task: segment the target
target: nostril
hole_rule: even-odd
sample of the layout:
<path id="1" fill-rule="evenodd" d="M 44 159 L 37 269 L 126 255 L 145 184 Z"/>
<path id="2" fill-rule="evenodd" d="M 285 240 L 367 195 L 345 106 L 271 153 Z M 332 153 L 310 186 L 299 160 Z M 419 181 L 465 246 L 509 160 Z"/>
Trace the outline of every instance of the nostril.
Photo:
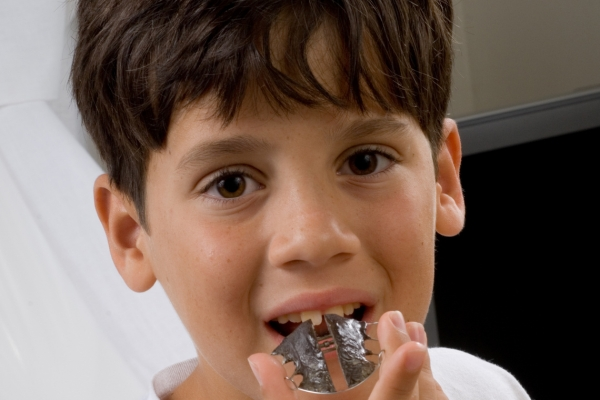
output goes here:
<path id="1" fill-rule="evenodd" d="M 359 252 L 360 246 L 360 242 L 357 236 L 350 232 L 343 232 L 338 228 L 334 226 L 325 231 L 309 231 L 292 228 L 283 234 L 274 236 L 269 244 L 268 257 L 271 264 L 278 267 L 289 267 L 303 265 L 308 265 L 317 266 L 324 265 L 332 261 L 339 262 L 345 261 Z"/>

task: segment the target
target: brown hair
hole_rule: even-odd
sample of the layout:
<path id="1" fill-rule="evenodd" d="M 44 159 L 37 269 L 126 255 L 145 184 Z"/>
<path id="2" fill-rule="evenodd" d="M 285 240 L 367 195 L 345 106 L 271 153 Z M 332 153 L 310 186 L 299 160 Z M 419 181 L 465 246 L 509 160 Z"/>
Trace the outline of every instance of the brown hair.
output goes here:
<path id="1" fill-rule="evenodd" d="M 226 125 L 235 118 L 248 91 L 257 89 L 275 110 L 289 111 L 296 105 L 315 107 L 326 104 L 367 111 L 367 104 L 375 104 L 385 112 L 403 112 L 414 118 L 428 137 L 435 157 L 442 140 L 442 126 L 449 98 L 452 57 L 452 0 L 94 0 L 80 0 L 78 8 L 78 42 L 75 52 L 71 76 L 74 95 L 86 127 L 96 144 L 114 185 L 134 201 L 142 226 L 146 227 L 144 201 L 146 169 L 150 153 L 164 147 L 171 117 L 176 108 L 210 95 L 215 99 L 215 113 Z M 309 63 L 308 49 L 311 38 L 323 26 L 333 35 L 328 43 L 343 90 L 327 90 L 317 78 Z"/>

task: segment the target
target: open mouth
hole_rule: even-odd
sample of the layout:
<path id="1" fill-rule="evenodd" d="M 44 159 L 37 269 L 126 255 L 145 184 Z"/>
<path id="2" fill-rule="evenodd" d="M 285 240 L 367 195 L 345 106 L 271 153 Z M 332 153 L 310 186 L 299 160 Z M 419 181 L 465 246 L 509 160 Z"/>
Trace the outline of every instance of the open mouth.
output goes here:
<path id="1" fill-rule="evenodd" d="M 359 303 L 351 303 L 332 307 L 324 311 L 317 310 L 305 311 L 298 313 L 287 314 L 280 316 L 276 319 L 270 321 L 269 324 L 276 332 L 285 337 L 292 333 L 301 323 L 311 319 L 318 337 L 325 336 L 329 333 L 326 323 L 323 319 L 323 315 L 328 314 L 335 314 L 346 318 L 350 318 L 361 321 L 365 313 L 366 307 Z"/>

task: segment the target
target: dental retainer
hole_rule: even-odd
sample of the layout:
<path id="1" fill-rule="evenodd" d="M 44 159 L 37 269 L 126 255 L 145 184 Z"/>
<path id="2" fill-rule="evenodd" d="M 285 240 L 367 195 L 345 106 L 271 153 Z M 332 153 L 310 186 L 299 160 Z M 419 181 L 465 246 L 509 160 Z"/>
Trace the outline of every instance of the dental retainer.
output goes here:
<path id="1" fill-rule="evenodd" d="M 323 336 L 318 337 L 311 320 L 307 320 L 301 324 L 289 335 L 281 343 L 271 354 L 283 356 L 283 364 L 294 362 L 295 370 L 291 377 L 287 377 L 295 389 L 306 392 L 320 394 L 329 394 L 345 392 L 361 384 L 375 372 L 381 364 L 381 357 L 383 352 L 379 352 L 377 363 L 371 361 L 365 356 L 376 355 L 365 347 L 365 340 L 378 340 L 369 336 L 366 331 L 368 327 L 377 323 L 368 323 L 327 313 L 324 317 L 329 333 Z M 337 392 L 332 380 L 323 354 L 337 350 L 338 360 L 348 388 Z M 302 381 L 298 384 L 292 379 L 298 375 L 302 375 Z"/>

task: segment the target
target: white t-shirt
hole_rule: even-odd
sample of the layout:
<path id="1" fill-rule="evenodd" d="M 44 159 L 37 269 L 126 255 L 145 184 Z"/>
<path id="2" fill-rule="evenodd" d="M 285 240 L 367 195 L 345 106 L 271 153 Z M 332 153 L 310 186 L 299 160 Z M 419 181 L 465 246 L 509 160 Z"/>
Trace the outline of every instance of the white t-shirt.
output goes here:
<path id="1" fill-rule="evenodd" d="M 530 400 L 529 396 L 516 379 L 509 373 L 500 367 L 469 354 L 458 350 L 443 348 L 429 348 L 432 370 L 435 378 L 450 400 Z M 157 400 L 162 399 L 171 394 L 192 372 L 198 364 L 198 360 L 194 358 L 174 365 L 163 370 L 154 377 L 147 400 Z"/>

